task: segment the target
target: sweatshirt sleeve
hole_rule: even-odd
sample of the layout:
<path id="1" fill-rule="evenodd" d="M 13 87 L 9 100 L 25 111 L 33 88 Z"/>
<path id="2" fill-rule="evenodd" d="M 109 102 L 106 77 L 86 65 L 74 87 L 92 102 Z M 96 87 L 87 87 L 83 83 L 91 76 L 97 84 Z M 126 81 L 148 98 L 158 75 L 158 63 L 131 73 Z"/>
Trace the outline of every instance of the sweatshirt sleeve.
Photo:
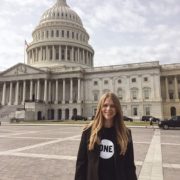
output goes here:
<path id="1" fill-rule="evenodd" d="M 87 142 L 86 131 L 83 131 L 80 142 L 77 158 L 76 164 L 75 179 L 76 180 L 86 180 L 87 174 Z"/>
<path id="2" fill-rule="evenodd" d="M 133 142 L 131 132 L 130 130 L 129 141 L 126 154 L 126 174 L 128 178 L 126 179 L 131 180 L 137 180 L 136 169 L 136 167 L 134 161 L 134 155 Z"/>

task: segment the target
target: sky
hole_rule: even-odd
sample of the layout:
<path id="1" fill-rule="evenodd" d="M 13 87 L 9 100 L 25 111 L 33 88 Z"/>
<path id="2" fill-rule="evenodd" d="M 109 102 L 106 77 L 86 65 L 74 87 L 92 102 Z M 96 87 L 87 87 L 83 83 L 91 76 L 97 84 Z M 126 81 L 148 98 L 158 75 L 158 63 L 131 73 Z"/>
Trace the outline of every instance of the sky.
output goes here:
<path id="1" fill-rule="evenodd" d="M 158 61 L 162 64 L 180 63 L 180 0 L 153 0 L 149 1 L 139 0 L 66 0 L 67 4 L 79 15 L 85 28 L 90 36 L 89 42 L 95 50 L 94 61 L 94 66 L 102 66 L 126 64 L 154 61 Z M 55 4 L 56 0 L 1 0 L 0 13 L 0 71 L 4 70 L 20 62 L 24 63 L 24 57 L 25 39 L 28 43 L 32 41 L 32 32 L 39 23 L 41 17 L 44 12 Z"/>

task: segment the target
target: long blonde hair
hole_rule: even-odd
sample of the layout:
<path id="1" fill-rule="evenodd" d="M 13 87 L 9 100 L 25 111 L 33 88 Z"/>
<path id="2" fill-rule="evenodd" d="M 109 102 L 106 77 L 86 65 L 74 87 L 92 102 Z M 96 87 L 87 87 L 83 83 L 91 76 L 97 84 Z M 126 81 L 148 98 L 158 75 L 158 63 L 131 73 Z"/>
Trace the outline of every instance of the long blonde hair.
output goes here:
<path id="1" fill-rule="evenodd" d="M 89 141 L 88 148 L 89 150 L 93 150 L 94 148 L 95 143 L 99 144 L 100 142 L 100 137 L 98 136 L 98 132 L 102 129 L 104 120 L 102 113 L 102 108 L 104 103 L 107 98 L 110 98 L 113 102 L 115 106 L 116 112 L 116 114 L 114 118 L 114 125 L 117 137 L 117 143 L 119 146 L 120 150 L 120 154 L 124 155 L 127 149 L 128 141 L 128 136 L 129 132 L 127 128 L 124 123 L 123 119 L 123 115 L 119 99 L 118 98 L 114 93 L 108 92 L 109 93 L 105 93 L 100 99 L 97 108 L 96 114 L 94 120 L 91 122 L 87 128 L 90 127 L 91 127 L 91 133 Z"/>

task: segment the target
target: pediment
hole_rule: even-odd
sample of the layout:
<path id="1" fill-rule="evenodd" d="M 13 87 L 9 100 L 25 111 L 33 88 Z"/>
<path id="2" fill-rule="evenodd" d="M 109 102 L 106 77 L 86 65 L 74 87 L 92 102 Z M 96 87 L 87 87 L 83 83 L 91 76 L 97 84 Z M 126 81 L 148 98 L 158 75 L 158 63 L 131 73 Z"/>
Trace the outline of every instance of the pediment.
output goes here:
<path id="1" fill-rule="evenodd" d="M 45 73 L 46 72 L 40 69 L 36 68 L 35 68 L 31 66 L 21 63 L 16 64 L 18 65 L 13 66 L 10 68 L 2 72 L 1 71 L 1 76 L 11 76 L 20 75 L 35 74 Z"/>

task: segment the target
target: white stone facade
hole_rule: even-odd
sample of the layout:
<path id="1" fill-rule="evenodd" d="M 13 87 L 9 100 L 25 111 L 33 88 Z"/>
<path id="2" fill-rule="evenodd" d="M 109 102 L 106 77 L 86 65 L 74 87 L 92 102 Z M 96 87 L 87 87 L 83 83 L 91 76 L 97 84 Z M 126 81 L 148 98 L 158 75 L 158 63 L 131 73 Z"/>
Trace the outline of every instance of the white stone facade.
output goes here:
<path id="1" fill-rule="evenodd" d="M 57 0 L 54 6 L 46 11 L 42 16 L 39 24 L 33 32 L 33 41 L 27 46 L 27 64 L 20 63 L 0 73 L 0 100 L 1 106 L 0 111 L 1 117 L 6 115 L 17 108 L 25 108 L 26 114 L 26 119 L 70 119 L 72 115 L 76 114 L 91 117 L 95 113 L 98 100 L 102 94 L 108 91 L 114 92 L 120 99 L 124 114 L 138 120 L 144 115 L 152 115 L 161 118 L 167 118 L 176 114 L 180 114 L 180 64 L 160 65 L 158 61 L 103 67 L 93 67 L 93 61 L 94 51 L 92 47 L 88 44 L 89 36 L 84 28 L 80 18 L 74 11 L 70 9 L 65 0 Z"/>

